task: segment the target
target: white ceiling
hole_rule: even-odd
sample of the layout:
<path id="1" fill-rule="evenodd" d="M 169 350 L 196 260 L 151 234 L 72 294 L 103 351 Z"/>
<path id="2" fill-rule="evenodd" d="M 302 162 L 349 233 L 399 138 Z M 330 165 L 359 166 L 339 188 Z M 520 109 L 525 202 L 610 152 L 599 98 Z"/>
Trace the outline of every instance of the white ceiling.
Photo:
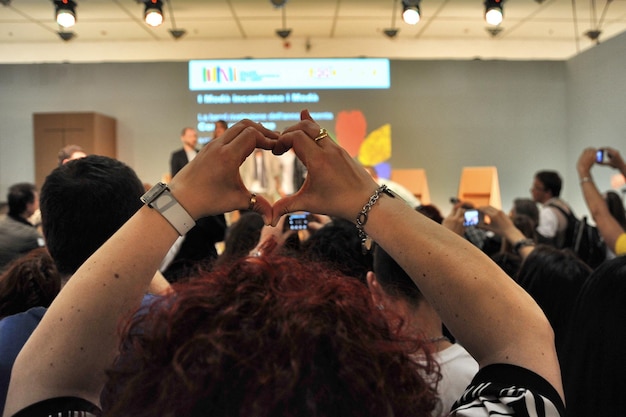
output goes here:
<path id="1" fill-rule="evenodd" d="M 330 57 L 388 57 L 394 59 L 466 59 L 565 60 L 595 45 L 584 33 L 590 30 L 601 29 L 600 42 L 626 31 L 626 0 L 505 0 L 503 29 L 496 37 L 489 33 L 483 18 L 484 10 L 483 0 L 421 0 L 422 20 L 415 27 L 402 23 L 400 0 L 288 0 L 284 8 L 275 8 L 269 0 L 170 0 L 164 4 L 165 23 L 157 28 L 150 28 L 143 21 L 143 3 L 136 0 L 77 0 L 77 25 L 71 29 L 77 36 L 69 41 L 62 41 L 57 33 L 60 29 L 54 20 L 54 8 L 51 0 L 0 0 L 0 20 L 0 63 L 48 62 L 150 61 L 249 57 L 262 58 Z M 276 35 L 276 30 L 283 28 L 283 11 L 286 24 L 292 31 L 286 43 Z M 176 41 L 168 31 L 174 27 L 172 15 L 175 19 L 175 28 L 186 30 L 186 35 Z M 397 36 L 392 39 L 384 35 L 384 29 L 399 28 Z"/>

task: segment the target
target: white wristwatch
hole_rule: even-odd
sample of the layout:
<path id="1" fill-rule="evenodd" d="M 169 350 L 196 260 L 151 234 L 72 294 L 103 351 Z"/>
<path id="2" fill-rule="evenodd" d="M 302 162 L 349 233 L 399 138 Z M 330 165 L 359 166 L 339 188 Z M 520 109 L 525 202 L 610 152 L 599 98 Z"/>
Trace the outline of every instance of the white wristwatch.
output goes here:
<path id="1" fill-rule="evenodd" d="M 194 227 L 196 223 L 186 210 L 181 206 L 171 193 L 167 185 L 160 181 L 141 197 L 141 201 L 149 207 L 158 211 L 176 230 L 180 236 L 184 236 L 190 229 Z"/>

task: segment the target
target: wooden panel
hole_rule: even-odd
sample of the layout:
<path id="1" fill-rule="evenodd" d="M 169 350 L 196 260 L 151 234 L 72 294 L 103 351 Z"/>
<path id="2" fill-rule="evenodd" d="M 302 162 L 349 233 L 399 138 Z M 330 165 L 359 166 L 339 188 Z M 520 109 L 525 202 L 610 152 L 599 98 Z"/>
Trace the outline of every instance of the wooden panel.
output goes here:
<path id="1" fill-rule="evenodd" d="M 476 207 L 490 205 L 501 210 L 501 196 L 499 186 L 498 176 L 496 167 L 489 166 L 487 167 L 465 167 L 462 171 L 459 186 L 458 198 L 462 201 L 470 202 Z"/>
<path id="2" fill-rule="evenodd" d="M 65 146 L 72 144 L 81 145 L 87 154 L 97 154 L 117 158 L 116 131 L 116 119 L 92 112 L 71 112 L 69 113 L 33 113 L 35 154 L 35 178 L 37 187 L 41 187 L 48 173 L 58 165 L 58 152 Z"/>
<path id="3" fill-rule="evenodd" d="M 426 205 L 430 204 L 431 202 L 428 184 L 424 169 L 393 169 L 391 175 L 391 180 L 396 182 L 402 185 L 410 191 L 420 200 L 421 204 Z"/>

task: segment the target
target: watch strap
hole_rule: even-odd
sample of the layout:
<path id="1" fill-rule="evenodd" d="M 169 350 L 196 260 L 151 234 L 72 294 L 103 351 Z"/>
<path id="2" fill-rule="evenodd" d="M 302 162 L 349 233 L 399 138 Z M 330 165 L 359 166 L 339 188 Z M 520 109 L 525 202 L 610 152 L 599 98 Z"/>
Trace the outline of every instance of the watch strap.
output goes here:
<path id="1" fill-rule="evenodd" d="M 167 186 L 163 182 L 156 185 L 142 197 L 142 201 L 147 205 L 160 213 L 174 228 L 180 236 L 184 236 L 196 224 L 194 220 L 189 214 L 179 203 L 174 197 Z"/>

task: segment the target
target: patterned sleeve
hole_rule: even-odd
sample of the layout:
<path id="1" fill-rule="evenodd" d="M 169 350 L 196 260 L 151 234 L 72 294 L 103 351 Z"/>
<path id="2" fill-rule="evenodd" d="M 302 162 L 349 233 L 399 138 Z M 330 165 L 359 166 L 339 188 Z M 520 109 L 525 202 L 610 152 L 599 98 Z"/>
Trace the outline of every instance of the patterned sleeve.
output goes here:
<path id="1" fill-rule="evenodd" d="M 543 378 L 531 371 L 514 365 L 504 364 L 494 364 L 481 369 L 476 375 L 462 396 L 452 407 L 451 416 L 462 417 L 513 416 L 536 417 L 563 417 L 565 413 L 565 407 L 557 391 Z"/>

